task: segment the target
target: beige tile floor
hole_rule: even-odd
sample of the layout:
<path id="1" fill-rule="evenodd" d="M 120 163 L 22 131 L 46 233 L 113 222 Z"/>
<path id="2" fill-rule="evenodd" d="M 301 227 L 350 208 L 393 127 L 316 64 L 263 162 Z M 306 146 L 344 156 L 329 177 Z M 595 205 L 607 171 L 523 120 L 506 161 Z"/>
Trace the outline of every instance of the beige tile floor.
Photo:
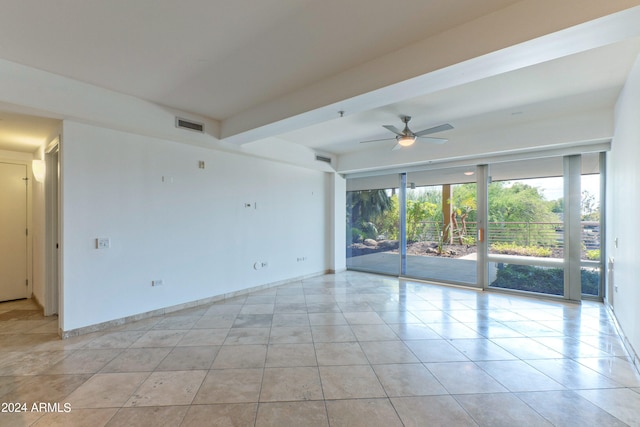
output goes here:
<path id="1" fill-rule="evenodd" d="M 28 405 L 24 413 L 0 413 L 0 426 L 210 426 L 512 426 L 611 426 L 640 425 L 640 376 L 629 361 L 604 305 L 590 302 L 574 305 L 528 298 L 410 282 L 356 272 L 345 272 L 301 281 L 222 302 L 149 319 L 105 331 L 61 341 L 56 336 L 57 318 L 44 318 L 31 301 L 0 303 L 0 401 L 6 411 L 15 403 Z M 59 404 L 62 412 L 31 411 L 33 403 Z"/>

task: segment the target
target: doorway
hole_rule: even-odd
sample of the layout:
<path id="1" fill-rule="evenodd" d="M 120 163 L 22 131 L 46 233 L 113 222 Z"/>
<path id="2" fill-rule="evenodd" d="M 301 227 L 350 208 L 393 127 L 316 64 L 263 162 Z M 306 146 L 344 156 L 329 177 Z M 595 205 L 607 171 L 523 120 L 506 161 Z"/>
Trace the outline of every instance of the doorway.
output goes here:
<path id="1" fill-rule="evenodd" d="M 0 301 L 7 301 L 28 298 L 27 242 L 28 238 L 27 221 L 27 166 L 23 164 L 17 164 L 0 161 Z"/>

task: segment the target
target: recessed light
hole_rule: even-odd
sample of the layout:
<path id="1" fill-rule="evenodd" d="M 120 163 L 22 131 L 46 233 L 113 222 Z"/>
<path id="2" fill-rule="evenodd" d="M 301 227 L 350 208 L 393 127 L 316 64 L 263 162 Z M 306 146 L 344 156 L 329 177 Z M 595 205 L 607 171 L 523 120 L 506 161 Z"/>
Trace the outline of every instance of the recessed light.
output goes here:
<path id="1" fill-rule="evenodd" d="M 463 173 L 465 174 L 463 175 L 470 176 L 474 175 L 474 172 L 472 171 L 468 171 Z"/>

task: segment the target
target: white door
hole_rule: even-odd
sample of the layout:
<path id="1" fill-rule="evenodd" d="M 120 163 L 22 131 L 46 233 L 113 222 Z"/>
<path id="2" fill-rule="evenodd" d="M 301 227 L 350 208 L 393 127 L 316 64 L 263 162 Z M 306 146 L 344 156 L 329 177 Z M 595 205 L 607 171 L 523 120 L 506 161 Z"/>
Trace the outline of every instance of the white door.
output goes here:
<path id="1" fill-rule="evenodd" d="M 27 297 L 27 190 L 26 180 L 27 169 L 25 164 L 0 163 L 0 301 L 14 300 Z"/>

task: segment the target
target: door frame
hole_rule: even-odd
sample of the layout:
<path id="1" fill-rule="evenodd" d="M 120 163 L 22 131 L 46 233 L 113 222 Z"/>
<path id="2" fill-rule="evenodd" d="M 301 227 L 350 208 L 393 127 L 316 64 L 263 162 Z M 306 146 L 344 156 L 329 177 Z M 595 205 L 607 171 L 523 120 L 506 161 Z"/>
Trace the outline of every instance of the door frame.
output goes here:
<path id="1" fill-rule="evenodd" d="M 60 306 L 60 262 L 59 247 L 60 213 L 60 193 L 59 160 L 60 138 L 56 137 L 45 149 L 46 174 L 45 183 L 45 275 L 44 298 L 44 315 L 47 316 L 55 314 L 59 314 L 59 322 L 61 313 Z"/>

